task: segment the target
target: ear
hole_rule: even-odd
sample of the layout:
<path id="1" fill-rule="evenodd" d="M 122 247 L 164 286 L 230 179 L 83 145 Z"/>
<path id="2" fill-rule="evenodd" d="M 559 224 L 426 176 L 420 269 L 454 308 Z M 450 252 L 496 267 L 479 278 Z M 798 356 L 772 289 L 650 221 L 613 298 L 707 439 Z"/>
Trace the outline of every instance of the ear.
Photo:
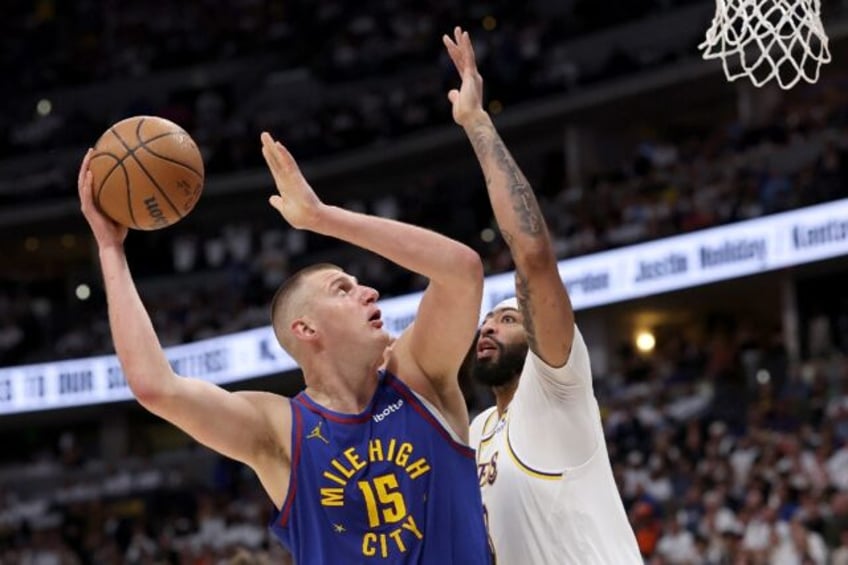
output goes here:
<path id="1" fill-rule="evenodd" d="M 313 341 L 317 338 L 318 334 L 311 321 L 307 318 L 298 318 L 292 321 L 290 328 L 295 337 L 300 341 Z"/>

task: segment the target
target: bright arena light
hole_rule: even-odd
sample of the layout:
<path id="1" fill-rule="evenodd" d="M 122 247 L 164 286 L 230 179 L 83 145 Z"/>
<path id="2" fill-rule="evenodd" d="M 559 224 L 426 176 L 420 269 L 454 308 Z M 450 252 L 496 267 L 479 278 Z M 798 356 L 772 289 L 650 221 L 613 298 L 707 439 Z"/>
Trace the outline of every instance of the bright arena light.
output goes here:
<path id="1" fill-rule="evenodd" d="M 38 101 L 36 108 L 38 114 L 43 117 L 49 115 L 52 110 L 52 104 L 50 100 L 46 99 L 42 99 Z"/>
<path id="2" fill-rule="evenodd" d="M 643 330 L 638 333 L 636 337 L 636 345 L 637 349 L 641 352 L 646 353 L 653 351 L 656 344 L 655 336 L 649 331 Z"/>
<path id="3" fill-rule="evenodd" d="M 90 297 L 91 293 L 90 287 L 86 284 L 82 283 L 84 284 L 80 284 L 76 287 L 75 294 L 79 300 L 84 301 Z"/>

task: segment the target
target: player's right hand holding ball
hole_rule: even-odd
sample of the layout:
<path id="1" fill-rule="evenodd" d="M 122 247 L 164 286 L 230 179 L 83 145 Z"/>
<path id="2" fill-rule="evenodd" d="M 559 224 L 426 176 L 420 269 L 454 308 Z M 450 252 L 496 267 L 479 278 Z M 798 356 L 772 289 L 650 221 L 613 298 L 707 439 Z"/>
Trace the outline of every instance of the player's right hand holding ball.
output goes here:
<path id="1" fill-rule="evenodd" d="M 98 245 L 101 250 L 112 246 L 122 246 L 128 232 L 128 228 L 120 225 L 105 216 L 95 205 L 93 191 L 93 177 L 89 167 L 89 163 L 92 153 L 92 148 L 86 152 L 81 165 L 78 177 L 78 189 L 82 212 L 90 226 Z"/>

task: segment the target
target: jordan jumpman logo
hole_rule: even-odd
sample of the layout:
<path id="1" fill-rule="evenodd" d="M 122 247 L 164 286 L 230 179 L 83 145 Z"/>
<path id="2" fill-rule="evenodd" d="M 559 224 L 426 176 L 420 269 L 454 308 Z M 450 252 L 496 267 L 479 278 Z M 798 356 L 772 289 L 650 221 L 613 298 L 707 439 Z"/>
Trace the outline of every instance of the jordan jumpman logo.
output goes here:
<path id="1" fill-rule="evenodd" d="M 322 435 L 321 427 L 323 422 L 319 421 L 313 430 L 309 434 L 306 439 L 312 439 L 317 438 L 327 444 L 331 443 Z"/>

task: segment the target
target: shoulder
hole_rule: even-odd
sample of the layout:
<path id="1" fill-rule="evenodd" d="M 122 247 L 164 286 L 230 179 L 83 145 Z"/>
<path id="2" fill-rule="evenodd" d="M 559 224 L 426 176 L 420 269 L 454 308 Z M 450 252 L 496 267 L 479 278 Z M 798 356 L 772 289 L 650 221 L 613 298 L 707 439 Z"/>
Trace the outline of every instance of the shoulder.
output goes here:
<path id="1" fill-rule="evenodd" d="M 473 419 L 470 425 L 470 431 L 469 438 L 471 447 L 475 449 L 486 430 L 487 424 L 496 414 L 496 406 L 492 406 L 484 410 Z"/>
<path id="2" fill-rule="evenodd" d="M 485 409 L 472 419 L 471 428 L 479 427 L 482 432 L 487 420 L 492 416 L 492 415 L 496 410 L 497 406 L 492 406 Z"/>
<path id="3" fill-rule="evenodd" d="M 534 375 L 543 378 L 543 380 L 561 384 L 591 384 L 591 366 L 589 353 L 581 332 L 575 323 L 574 334 L 568 358 L 565 364 L 559 367 L 555 367 L 548 364 L 532 351 L 528 351 L 528 357 L 522 372 L 522 378 L 518 387 L 524 382 L 526 376 Z"/>
<path id="4" fill-rule="evenodd" d="M 464 398 L 457 379 L 445 381 L 434 381 L 422 368 L 411 354 L 408 345 L 407 331 L 395 341 L 391 349 L 387 354 L 387 360 L 384 366 L 386 371 L 416 394 L 437 408 L 450 422 L 452 426 L 457 432 L 459 427 L 463 427 L 462 438 L 468 426 L 468 416 Z"/>

